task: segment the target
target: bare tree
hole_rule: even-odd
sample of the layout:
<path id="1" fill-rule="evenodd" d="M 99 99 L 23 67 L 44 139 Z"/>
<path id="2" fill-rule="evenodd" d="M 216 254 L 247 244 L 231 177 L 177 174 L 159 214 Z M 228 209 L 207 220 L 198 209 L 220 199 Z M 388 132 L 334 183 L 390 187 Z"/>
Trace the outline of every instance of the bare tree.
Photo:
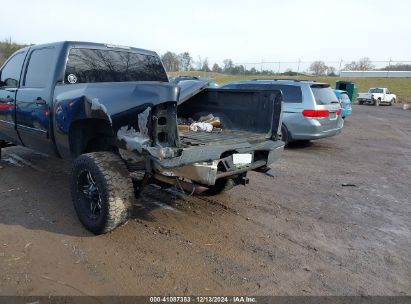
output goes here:
<path id="1" fill-rule="evenodd" d="M 226 73 L 231 73 L 234 67 L 234 64 L 232 60 L 230 59 L 226 59 L 224 60 L 223 61 L 223 71 Z"/>
<path id="2" fill-rule="evenodd" d="M 185 53 L 180 53 L 178 56 L 180 66 L 180 70 L 183 71 L 189 71 L 191 68 L 192 62 L 192 58 L 189 53 L 190 52 L 183 52 Z"/>
<path id="3" fill-rule="evenodd" d="M 327 75 L 330 76 L 336 76 L 336 68 L 332 66 L 328 66 L 327 71 Z"/>
<path id="4" fill-rule="evenodd" d="M 166 70 L 170 72 L 171 71 L 178 71 L 179 69 L 180 62 L 178 57 L 175 53 L 168 51 L 166 53 L 161 56 L 161 58 Z"/>
<path id="5" fill-rule="evenodd" d="M 344 69 L 347 70 L 357 70 L 357 63 L 354 61 L 351 62 L 347 64 L 345 64 Z"/>
<path id="6" fill-rule="evenodd" d="M 222 72 L 222 70 L 218 64 L 216 63 L 215 62 L 212 68 L 212 71 L 218 73 Z"/>
<path id="7" fill-rule="evenodd" d="M 360 71 L 373 70 L 375 67 L 372 63 L 370 59 L 367 57 L 363 57 L 356 62 L 356 61 L 353 61 L 345 65 L 344 69 L 347 70 L 355 70 Z"/>
<path id="8" fill-rule="evenodd" d="M 326 72 L 328 67 L 327 67 L 323 61 L 314 61 L 310 66 L 309 70 L 315 75 L 319 76 L 320 75 L 325 75 Z"/>
<path id="9" fill-rule="evenodd" d="M 358 70 L 364 71 L 368 70 L 372 70 L 376 67 L 372 64 L 371 60 L 367 57 L 362 57 L 364 58 L 359 59 L 358 64 Z"/>
<path id="10" fill-rule="evenodd" d="M 203 61 L 201 70 L 206 72 L 210 72 L 210 70 L 208 62 L 208 58 L 205 58 Z"/>

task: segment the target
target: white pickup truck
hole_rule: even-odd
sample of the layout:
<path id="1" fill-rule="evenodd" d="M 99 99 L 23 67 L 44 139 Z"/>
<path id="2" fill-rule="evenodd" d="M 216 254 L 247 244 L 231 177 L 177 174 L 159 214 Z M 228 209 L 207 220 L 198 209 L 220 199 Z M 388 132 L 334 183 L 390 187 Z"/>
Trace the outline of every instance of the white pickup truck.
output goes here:
<path id="1" fill-rule="evenodd" d="M 359 104 L 368 103 L 378 106 L 381 104 L 387 104 L 391 105 L 396 102 L 397 98 L 395 94 L 391 94 L 389 90 L 386 88 L 370 88 L 368 92 L 369 93 L 359 93 L 357 99 Z"/>

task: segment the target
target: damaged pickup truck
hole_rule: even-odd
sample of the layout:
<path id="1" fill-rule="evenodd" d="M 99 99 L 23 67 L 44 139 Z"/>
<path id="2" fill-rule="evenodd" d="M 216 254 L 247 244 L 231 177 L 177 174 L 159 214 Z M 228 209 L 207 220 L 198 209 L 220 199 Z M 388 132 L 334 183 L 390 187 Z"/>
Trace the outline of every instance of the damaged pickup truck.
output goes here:
<path id="1" fill-rule="evenodd" d="M 189 82 L 181 86 L 169 83 L 167 75 L 159 57 L 155 52 L 122 46 L 77 42 L 61 42 L 27 47 L 14 53 L 2 67 L 0 73 L 0 149 L 10 145 L 21 145 L 52 155 L 73 160 L 70 185 L 73 203 L 80 220 L 87 229 L 96 234 L 108 232 L 127 221 L 135 199 L 145 184 L 155 181 L 161 184 L 173 185 L 188 192 L 209 195 L 217 194 L 239 184 L 248 184 L 247 172 L 251 170 L 263 172 L 268 170 L 268 165 L 278 159 L 283 149 L 283 142 L 278 139 L 282 105 L 281 91 L 242 90 L 223 90 L 207 88 L 207 82 Z M 195 122 L 210 114 L 218 119 L 219 127 L 202 131 L 188 126 L 186 122 Z"/>

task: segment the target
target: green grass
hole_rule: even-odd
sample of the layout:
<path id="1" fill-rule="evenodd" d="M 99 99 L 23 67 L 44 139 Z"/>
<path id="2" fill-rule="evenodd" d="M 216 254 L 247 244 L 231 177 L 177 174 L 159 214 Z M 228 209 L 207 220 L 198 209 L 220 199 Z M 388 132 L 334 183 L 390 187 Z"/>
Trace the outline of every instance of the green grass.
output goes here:
<path id="1" fill-rule="evenodd" d="M 298 76 L 290 76 L 266 75 L 262 76 L 254 75 L 231 75 L 209 72 L 189 71 L 187 72 L 170 72 L 169 76 L 184 75 L 207 77 L 211 79 L 220 85 L 227 82 L 242 80 L 247 80 L 257 78 L 269 78 L 304 79 L 314 80 L 321 82 L 328 83 L 333 87 L 335 87 L 335 82 L 341 80 L 354 82 L 357 86 L 359 92 L 367 92 L 370 87 L 387 87 L 392 93 L 396 94 L 399 102 L 411 102 L 411 78 L 346 78 L 336 77 Z"/>

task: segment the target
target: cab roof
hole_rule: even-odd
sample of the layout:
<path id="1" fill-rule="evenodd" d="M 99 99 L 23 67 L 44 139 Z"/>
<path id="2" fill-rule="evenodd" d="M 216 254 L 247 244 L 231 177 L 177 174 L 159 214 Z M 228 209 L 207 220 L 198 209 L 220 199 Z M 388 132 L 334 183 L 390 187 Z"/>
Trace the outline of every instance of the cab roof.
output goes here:
<path id="1" fill-rule="evenodd" d="M 32 45 L 26 48 L 37 47 L 45 47 L 49 46 L 64 47 L 70 48 L 74 47 L 81 48 L 106 49 L 121 51 L 125 51 L 134 52 L 142 54 L 156 56 L 157 54 L 156 52 L 144 49 L 127 46 L 105 43 L 86 42 L 82 41 L 59 41 L 61 42 L 56 42 L 44 44 Z"/>

